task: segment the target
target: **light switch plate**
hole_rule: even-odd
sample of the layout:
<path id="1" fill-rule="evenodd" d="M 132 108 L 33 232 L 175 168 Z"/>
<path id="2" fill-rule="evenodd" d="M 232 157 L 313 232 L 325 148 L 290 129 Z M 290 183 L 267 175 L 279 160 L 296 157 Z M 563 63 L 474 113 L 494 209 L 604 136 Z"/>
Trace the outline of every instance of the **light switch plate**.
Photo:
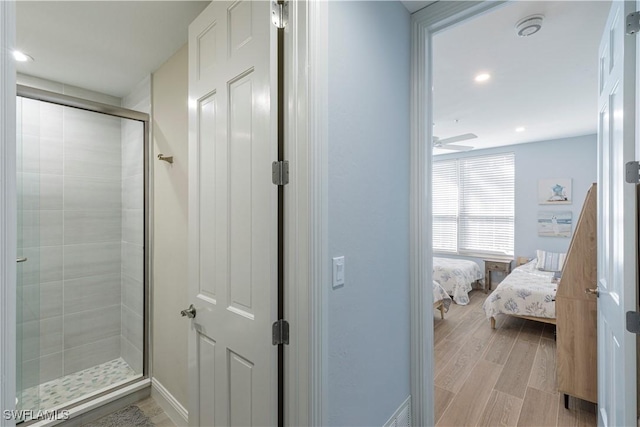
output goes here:
<path id="1" fill-rule="evenodd" d="M 345 282 L 345 256 L 339 257 L 333 257 L 333 273 L 332 288 L 336 288 L 344 286 Z"/>

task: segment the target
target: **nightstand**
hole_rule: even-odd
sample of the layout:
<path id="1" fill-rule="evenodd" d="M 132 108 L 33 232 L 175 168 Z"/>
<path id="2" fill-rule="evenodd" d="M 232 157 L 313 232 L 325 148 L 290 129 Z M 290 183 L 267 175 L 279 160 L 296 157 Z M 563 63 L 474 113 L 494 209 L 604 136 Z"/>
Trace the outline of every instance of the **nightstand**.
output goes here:
<path id="1" fill-rule="evenodd" d="M 504 260 L 488 259 L 484 259 L 485 269 L 485 284 L 484 289 L 486 294 L 491 288 L 491 272 L 501 272 L 507 275 L 511 272 L 511 264 L 512 260 Z"/>

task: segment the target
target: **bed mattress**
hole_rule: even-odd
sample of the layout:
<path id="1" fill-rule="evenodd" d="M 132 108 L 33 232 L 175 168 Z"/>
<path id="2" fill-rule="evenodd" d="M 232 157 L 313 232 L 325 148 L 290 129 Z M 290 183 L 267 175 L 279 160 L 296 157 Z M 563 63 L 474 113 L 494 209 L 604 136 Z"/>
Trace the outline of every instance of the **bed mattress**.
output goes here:
<path id="1" fill-rule="evenodd" d="M 433 280 L 433 298 L 434 304 L 442 301 L 444 308 L 444 312 L 446 313 L 450 306 L 451 302 L 451 298 L 440 284 Z"/>
<path id="2" fill-rule="evenodd" d="M 494 317 L 499 314 L 504 314 L 545 318 L 555 319 L 555 298 L 558 284 L 552 282 L 554 273 L 535 270 L 535 260 L 525 265 L 517 268 L 503 280 L 486 300 L 483 306 L 487 318 Z"/>
<path id="3" fill-rule="evenodd" d="M 470 302 L 468 294 L 472 289 L 471 283 L 483 279 L 484 275 L 478 264 L 472 261 L 457 259 L 433 257 L 433 279 L 441 285 L 457 304 L 466 305 Z"/>

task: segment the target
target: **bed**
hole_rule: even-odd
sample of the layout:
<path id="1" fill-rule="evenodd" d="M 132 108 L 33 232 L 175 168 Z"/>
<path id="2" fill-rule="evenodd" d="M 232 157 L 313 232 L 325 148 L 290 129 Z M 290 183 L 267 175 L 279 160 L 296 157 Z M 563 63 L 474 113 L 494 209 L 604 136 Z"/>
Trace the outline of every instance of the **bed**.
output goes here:
<path id="1" fill-rule="evenodd" d="M 554 272 L 536 270 L 536 259 L 516 268 L 504 279 L 484 302 L 483 307 L 486 315 L 491 321 L 491 327 L 495 328 L 496 316 L 501 314 L 515 316 L 531 320 L 554 324 L 556 316 L 555 307 L 555 299 L 558 284 L 553 282 Z"/>
<path id="2" fill-rule="evenodd" d="M 472 290 L 472 283 L 476 282 L 480 283 L 484 276 L 483 272 L 478 264 L 472 261 L 456 259 L 433 257 L 433 280 L 439 283 L 458 305 L 467 305 L 469 302 L 468 292 Z"/>
<path id="3" fill-rule="evenodd" d="M 448 311 L 451 303 L 451 298 L 440 284 L 433 280 L 433 293 L 434 309 L 440 310 L 441 319 L 444 319 L 444 313 Z"/>

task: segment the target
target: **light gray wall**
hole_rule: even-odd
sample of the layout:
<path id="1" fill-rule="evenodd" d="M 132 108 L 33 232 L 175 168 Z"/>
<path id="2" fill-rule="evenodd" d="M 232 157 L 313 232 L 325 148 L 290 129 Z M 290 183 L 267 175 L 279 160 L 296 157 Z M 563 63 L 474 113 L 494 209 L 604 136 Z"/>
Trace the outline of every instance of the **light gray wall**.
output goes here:
<path id="1" fill-rule="evenodd" d="M 344 287 L 329 291 L 328 423 L 337 426 L 383 425 L 409 395 L 409 205 L 410 125 L 409 121 L 410 93 L 410 15 L 400 2 L 329 2 L 329 117 L 329 250 L 332 257 L 344 255 L 346 259 L 346 282 Z"/>
<path id="2" fill-rule="evenodd" d="M 515 256 L 534 257 L 537 249 L 558 252 L 567 252 L 571 238 L 551 237 L 539 237 L 537 233 L 537 215 L 539 211 L 571 211 L 573 215 L 573 226 L 574 230 L 588 189 L 597 179 L 597 139 L 596 134 L 576 137 L 514 145 L 490 149 L 438 156 L 433 160 L 442 160 L 510 152 L 515 153 L 515 214 L 514 247 Z M 569 205 L 558 205 L 554 206 L 538 204 L 538 180 L 546 178 L 571 178 L 573 203 Z"/>
<path id="3" fill-rule="evenodd" d="M 188 49 L 186 44 L 152 75 L 153 137 L 153 160 L 160 153 L 174 156 L 174 164 L 154 160 L 154 201 L 153 298 L 152 338 L 153 346 L 152 370 L 154 379 L 159 382 L 184 406 L 188 406 L 187 338 L 189 331 L 189 321 L 179 317 L 179 311 L 188 306 L 188 269 L 187 264 L 188 210 Z"/>

